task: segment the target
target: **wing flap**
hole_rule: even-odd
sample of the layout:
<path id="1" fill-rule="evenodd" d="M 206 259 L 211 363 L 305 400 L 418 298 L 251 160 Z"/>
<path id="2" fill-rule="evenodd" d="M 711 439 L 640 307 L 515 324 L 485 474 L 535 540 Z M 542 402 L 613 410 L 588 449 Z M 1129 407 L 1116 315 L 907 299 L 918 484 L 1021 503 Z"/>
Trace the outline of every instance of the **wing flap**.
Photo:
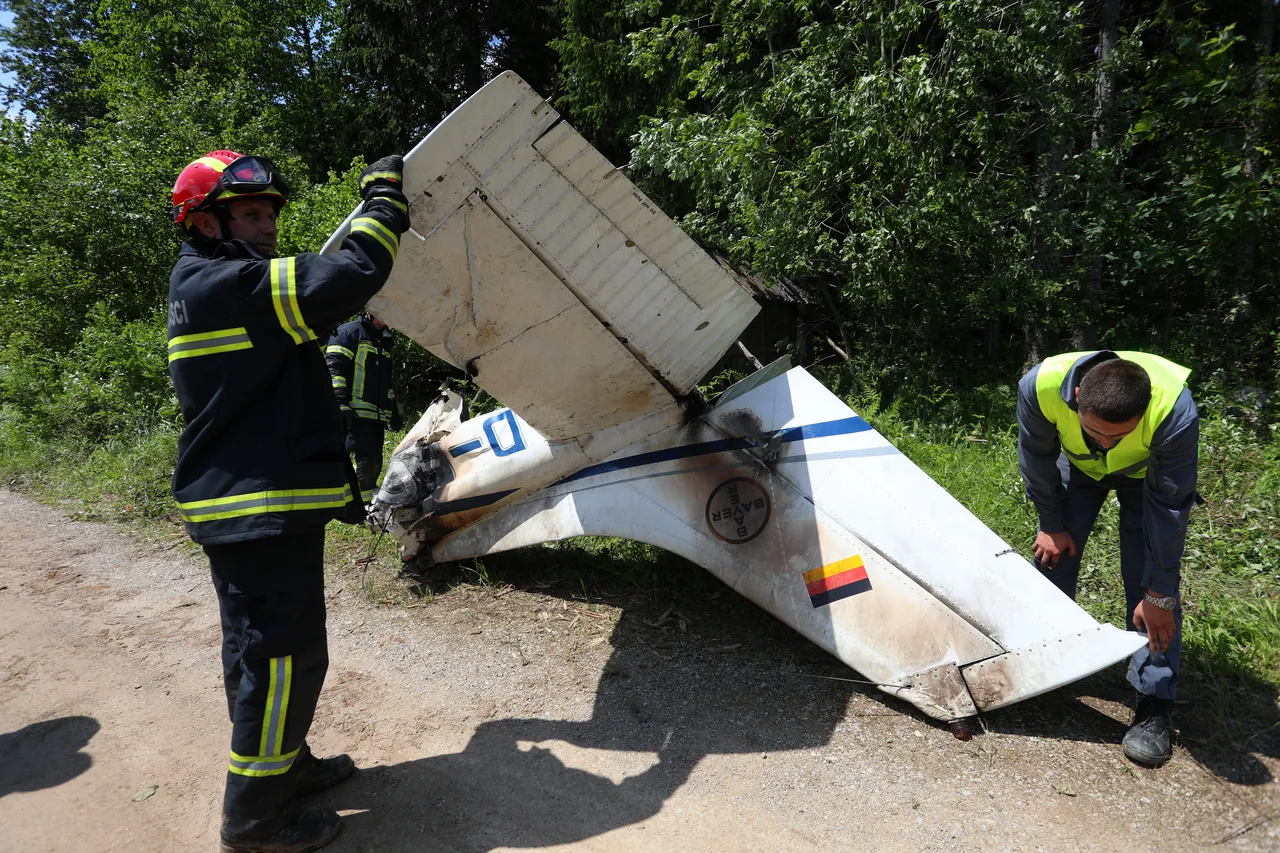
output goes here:
<path id="1" fill-rule="evenodd" d="M 390 324 L 453 365 L 466 369 L 479 359 L 488 363 L 476 381 L 550 439 L 584 436 L 632 414 L 635 407 L 620 402 L 625 395 L 663 409 L 676 396 L 689 392 L 731 345 L 759 309 L 748 292 L 570 126 L 519 77 L 508 71 L 493 80 L 447 117 L 406 157 L 405 182 L 415 233 L 405 234 L 391 279 L 370 306 Z M 547 311 L 563 311 L 566 298 L 577 302 L 583 321 L 560 325 L 564 337 L 547 341 L 551 353 L 542 356 L 514 343 L 510 328 L 552 321 Z M 527 369 L 533 363 L 555 365 L 589 387 L 548 379 Z M 588 394 L 617 398 L 594 411 L 580 403 Z M 327 242 L 325 251 L 335 251 L 352 217 Z M 592 324 L 617 345 L 608 348 L 589 330 Z M 605 386 L 606 377 L 625 377 L 617 392 Z M 598 366 L 597 376 L 568 365 L 572 362 Z M 528 287 L 527 299 L 515 291 Z"/>
<path id="2" fill-rule="evenodd" d="M 1099 671 L 1114 662 L 1126 658 L 1147 643 L 1146 638 L 1134 632 L 1127 632 L 1110 625 L 1095 625 L 1091 628 L 1040 642 L 962 668 L 962 674 L 975 704 L 980 710 L 989 711 L 1044 693 Z"/>

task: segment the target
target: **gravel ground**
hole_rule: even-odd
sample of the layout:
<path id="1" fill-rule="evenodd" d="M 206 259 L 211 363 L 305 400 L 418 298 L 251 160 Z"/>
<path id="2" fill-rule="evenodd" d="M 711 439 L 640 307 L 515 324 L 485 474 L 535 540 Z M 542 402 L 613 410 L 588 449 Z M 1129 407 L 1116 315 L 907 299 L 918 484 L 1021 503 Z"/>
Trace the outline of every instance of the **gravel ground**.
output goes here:
<path id="1" fill-rule="evenodd" d="M 985 718 L 985 732 L 965 743 L 904 705 L 848 678 L 858 677 L 749 604 L 717 588 L 656 605 L 644 595 L 575 596 L 549 563 L 541 577 L 498 587 L 461 584 L 411 604 L 377 605 L 367 602 L 348 559 L 335 554 L 329 565 L 330 671 L 310 740 L 316 752 L 350 751 L 362 770 L 324 798 L 347 817 L 332 851 L 483 851 L 529 849 L 620 851 L 1003 851 L 1280 851 L 1278 747 L 1270 732 L 1215 731 L 1209 717 L 1191 717 L 1172 762 L 1156 772 L 1132 766 L 1119 753 L 1129 712 L 1120 668 Z M 228 734 L 219 674 L 217 609 L 205 562 L 176 535 L 169 544 L 148 543 L 112 526 L 76 522 L 13 493 L 0 496 L 0 851 L 214 850 Z"/>

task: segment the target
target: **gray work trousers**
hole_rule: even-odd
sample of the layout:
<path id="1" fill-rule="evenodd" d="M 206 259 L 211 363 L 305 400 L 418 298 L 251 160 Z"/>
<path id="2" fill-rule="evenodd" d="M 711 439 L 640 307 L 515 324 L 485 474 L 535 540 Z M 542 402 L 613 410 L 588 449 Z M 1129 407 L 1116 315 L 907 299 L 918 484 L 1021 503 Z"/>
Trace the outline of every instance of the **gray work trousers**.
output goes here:
<path id="1" fill-rule="evenodd" d="M 1057 466 L 1061 477 L 1060 494 L 1064 522 L 1077 547 L 1076 556 L 1062 555 L 1056 568 L 1045 570 L 1046 577 L 1071 598 L 1075 599 L 1081 561 L 1092 529 L 1106 497 L 1114 488 L 1120 507 L 1119 530 L 1122 576 L 1126 600 L 1126 629 L 1135 630 L 1132 619 L 1134 610 L 1147 591 L 1143 581 L 1146 556 L 1143 529 L 1143 479 L 1123 477 L 1124 482 L 1098 482 L 1071 465 L 1062 455 Z M 1151 653 L 1146 646 L 1134 653 L 1129 662 L 1128 679 L 1138 693 L 1171 700 L 1175 697 L 1177 674 L 1180 667 L 1182 644 L 1182 612 L 1180 601 L 1175 611 L 1175 633 L 1165 653 Z"/>

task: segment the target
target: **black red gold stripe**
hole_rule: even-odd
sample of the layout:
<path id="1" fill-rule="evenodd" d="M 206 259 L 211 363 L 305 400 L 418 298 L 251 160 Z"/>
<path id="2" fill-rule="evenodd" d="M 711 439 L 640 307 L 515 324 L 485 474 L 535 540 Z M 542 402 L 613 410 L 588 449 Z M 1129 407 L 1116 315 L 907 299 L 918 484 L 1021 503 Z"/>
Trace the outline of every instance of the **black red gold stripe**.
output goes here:
<path id="1" fill-rule="evenodd" d="M 871 584 L 860 555 L 854 555 L 842 560 L 805 572 L 803 576 L 812 604 L 815 608 L 828 605 L 833 602 L 871 589 Z"/>

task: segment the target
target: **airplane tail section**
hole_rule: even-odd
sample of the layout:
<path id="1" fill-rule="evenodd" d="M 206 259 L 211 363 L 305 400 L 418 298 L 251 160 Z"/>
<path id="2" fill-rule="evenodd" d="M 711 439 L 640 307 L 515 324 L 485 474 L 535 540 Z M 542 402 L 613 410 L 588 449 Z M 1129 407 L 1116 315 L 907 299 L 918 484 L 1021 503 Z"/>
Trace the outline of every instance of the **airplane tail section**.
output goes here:
<path id="1" fill-rule="evenodd" d="M 1143 643 L 1141 636 L 1097 623 L 802 368 L 771 375 L 766 372 L 727 392 L 709 413 L 659 432 L 446 536 L 432 547 L 435 560 L 452 560 L 581 535 L 619 536 L 658 545 L 703 566 L 727 584 L 876 683 L 934 717 L 949 721 L 996 708 L 1068 683 L 1127 657 Z"/>
<path id="2" fill-rule="evenodd" d="M 777 363 L 727 391 L 710 411 L 697 411 L 695 388 L 759 310 L 740 276 L 718 264 L 516 75 L 500 74 L 447 117 L 406 156 L 404 179 L 413 228 L 403 237 L 392 276 L 370 305 L 379 317 L 469 376 L 507 408 L 461 423 L 457 396 L 440 398 L 393 457 L 370 517 L 400 541 L 406 558 L 428 547 L 436 560 L 456 559 L 583 534 L 623 536 L 667 548 L 711 570 L 723 581 L 880 685 L 940 719 L 957 719 L 1043 692 L 1120 660 L 1141 645 L 1141 637 L 1098 624 L 804 370 Z M 339 247 L 351 218 L 327 242 L 324 252 Z"/>

